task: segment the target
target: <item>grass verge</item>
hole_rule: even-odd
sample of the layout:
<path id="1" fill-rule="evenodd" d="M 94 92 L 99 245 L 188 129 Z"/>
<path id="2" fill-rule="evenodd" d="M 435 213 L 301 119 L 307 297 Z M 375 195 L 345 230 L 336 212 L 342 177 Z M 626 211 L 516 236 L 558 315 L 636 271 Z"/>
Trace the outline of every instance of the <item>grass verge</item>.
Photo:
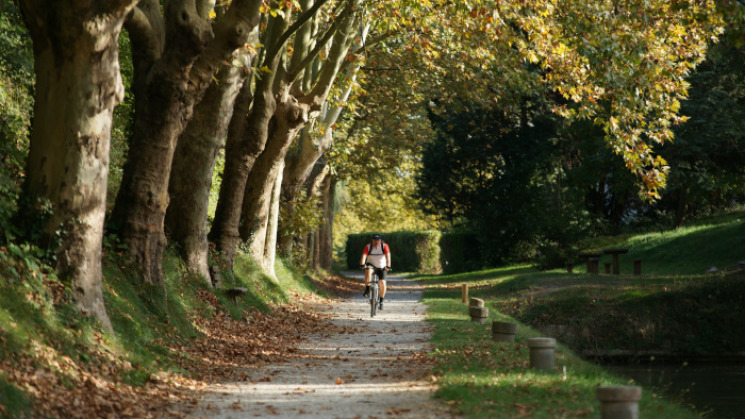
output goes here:
<path id="1" fill-rule="evenodd" d="M 541 336 L 539 332 L 518 322 L 516 343 L 492 342 L 490 324 L 484 325 L 469 321 L 466 307 L 460 301 L 459 291 L 452 290 L 446 295 L 433 296 L 426 290 L 424 302 L 428 305 L 429 320 L 434 326 L 432 340 L 433 356 L 437 361 L 432 373 L 439 386 L 436 397 L 442 399 L 469 418 L 516 417 L 549 418 L 598 416 L 599 405 L 595 397 L 595 387 L 599 385 L 616 385 L 628 383 L 597 366 L 582 360 L 561 344 L 557 347 L 555 359 L 555 372 L 540 372 L 528 368 L 529 352 L 526 342 L 527 338 Z M 650 389 L 644 389 L 640 410 L 640 417 L 669 418 L 696 418 L 697 414 L 665 400 Z M 513 321 L 515 320 L 492 309 L 489 320 Z"/>

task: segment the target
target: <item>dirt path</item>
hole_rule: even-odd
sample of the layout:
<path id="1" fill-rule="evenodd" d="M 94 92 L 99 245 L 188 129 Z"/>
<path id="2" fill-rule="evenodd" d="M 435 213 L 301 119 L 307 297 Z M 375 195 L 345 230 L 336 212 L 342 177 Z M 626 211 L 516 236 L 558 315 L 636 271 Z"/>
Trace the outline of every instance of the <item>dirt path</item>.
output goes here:
<path id="1" fill-rule="evenodd" d="M 375 319 L 369 316 L 369 303 L 359 294 L 351 298 L 317 306 L 314 310 L 329 315 L 338 332 L 309 336 L 296 353 L 288 354 L 288 362 L 278 365 L 246 370 L 246 381 L 213 386 L 200 403 L 201 409 L 193 413 L 191 417 L 230 418 L 268 417 L 331 418 L 376 418 L 391 417 L 411 418 L 454 417 L 447 407 L 431 398 L 435 388 L 428 380 L 426 363 L 422 363 L 430 332 L 429 326 L 424 320 L 427 307 L 420 303 L 422 288 L 409 280 L 393 276 L 388 281 L 389 287 L 384 309 Z M 360 284 L 358 288 L 362 289 L 362 275 L 353 275 Z"/>

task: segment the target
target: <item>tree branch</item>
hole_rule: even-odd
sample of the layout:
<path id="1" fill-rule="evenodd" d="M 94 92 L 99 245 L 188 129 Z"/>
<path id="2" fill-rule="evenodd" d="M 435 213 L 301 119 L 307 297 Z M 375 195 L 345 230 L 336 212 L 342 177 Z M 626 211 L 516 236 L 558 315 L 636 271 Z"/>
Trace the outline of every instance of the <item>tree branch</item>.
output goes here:
<path id="1" fill-rule="evenodd" d="M 269 49 L 264 62 L 271 62 L 276 54 L 281 50 L 284 44 L 289 38 L 294 33 L 305 23 L 311 18 L 312 18 L 320 7 L 329 0 L 317 0 L 311 8 L 301 14 L 298 18 L 278 39 Z"/>
<path id="2" fill-rule="evenodd" d="M 346 21 L 351 15 L 354 9 L 355 0 L 349 0 L 347 6 L 341 14 L 334 20 L 332 24 L 316 44 L 311 52 L 295 67 L 289 70 L 287 79 L 289 84 L 293 84 L 303 69 L 310 65 L 326 44 L 337 31 L 340 25 Z"/>

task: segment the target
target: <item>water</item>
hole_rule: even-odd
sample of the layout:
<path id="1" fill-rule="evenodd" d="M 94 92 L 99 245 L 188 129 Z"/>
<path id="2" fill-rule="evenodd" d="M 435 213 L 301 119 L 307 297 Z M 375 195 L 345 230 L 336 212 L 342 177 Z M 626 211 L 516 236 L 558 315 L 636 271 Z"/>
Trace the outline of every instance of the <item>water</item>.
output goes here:
<path id="1" fill-rule="evenodd" d="M 689 365 L 678 363 L 668 363 L 664 365 L 648 364 L 605 365 L 604 368 L 618 375 L 631 378 L 638 384 L 647 388 L 653 387 L 668 398 L 704 414 L 706 418 L 719 419 L 745 419 L 745 364 L 731 365 L 702 363 Z"/>

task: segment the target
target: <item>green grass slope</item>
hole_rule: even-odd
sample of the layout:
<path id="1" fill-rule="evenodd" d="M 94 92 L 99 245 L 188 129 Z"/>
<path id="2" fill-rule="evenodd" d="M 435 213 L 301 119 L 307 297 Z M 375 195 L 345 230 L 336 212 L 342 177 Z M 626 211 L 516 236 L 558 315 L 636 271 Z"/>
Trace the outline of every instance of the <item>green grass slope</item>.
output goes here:
<path id="1" fill-rule="evenodd" d="M 564 270 L 539 271 L 526 264 L 452 275 L 418 275 L 413 277 L 426 286 L 425 299 L 434 328 L 433 355 L 437 362 L 434 375 L 440 386 L 438 396 L 457 406 L 468 417 L 597 417 L 599 406 L 594 394 L 595 386 L 603 384 L 626 384 L 627 380 L 612 375 L 577 357 L 575 353 L 606 355 L 615 350 L 690 356 L 744 353 L 745 336 L 731 331 L 745 329 L 745 272 L 706 274 L 710 266 L 721 268 L 736 266 L 745 256 L 745 226 L 739 213 L 710 219 L 693 226 L 667 231 L 596 239 L 586 245 L 587 251 L 613 247 L 628 247 L 629 255 L 622 255 L 622 275 L 587 275 L 582 266 L 571 275 Z M 515 345 L 491 342 L 489 325 L 479 325 L 470 321 L 461 298 L 462 284 L 468 284 L 469 296 L 483 298 L 490 309 L 490 320 L 514 321 L 518 323 L 517 341 Z M 554 335 L 560 343 L 554 372 L 540 373 L 527 369 L 528 351 L 525 342 L 528 337 Z M 664 400 L 654 389 L 645 388 L 640 408 L 642 417 L 664 418 L 697 417 L 696 413 Z M 643 258 L 643 276 L 632 276 L 632 258 Z"/>
<path id="2" fill-rule="evenodd" d="M 133 267 L 127 266 L 113 245 L 108 245 L 104 265 L 104 299 L 115 333 L 103 333 L 98 324 L 75 308 L 72 295 L 56 277 L 51 269 L 40 262 L 37 249 L 11 244 L 0 249 L 0 413 L 0 417 L 61 417 L 73 406 L 75 397 L 80 397 L 80 408 L 97 409 L 90 412 L 78 411 L 80 415 L 136 415 L 127 404 L 138 403 L 153 390 L 168 400 L 170 388 L 157 388 L 156 382 L 163 373 L 188 377 L 192 374 L 182 366 L 199 361 L 193 351 L 179 350 L 195 342 L 205 340 L 209 321 L 236 327 L 220 319 L 237 319 L 239 324 L 253 313 L 268 313 L 274 306 L 292 301 L 294 296 L 314 291 L 312 280 L 277 263 L 277 282 L 264 275 L 243 254 L 236 257 L 235 278 L 226 278 L 225 287 L 245 287 L 249 292 L 235 303 L 222 291 L 211 288 L 200 278 L 188 274 L 183 264 L 171 249 L 164 257 L 165 288 L 141 284 Z M 253 315 L 254 321 L 264 321 L 264 317 Z M 252 344 L 261 345 L 261 339 L 254 339 Z"/>

